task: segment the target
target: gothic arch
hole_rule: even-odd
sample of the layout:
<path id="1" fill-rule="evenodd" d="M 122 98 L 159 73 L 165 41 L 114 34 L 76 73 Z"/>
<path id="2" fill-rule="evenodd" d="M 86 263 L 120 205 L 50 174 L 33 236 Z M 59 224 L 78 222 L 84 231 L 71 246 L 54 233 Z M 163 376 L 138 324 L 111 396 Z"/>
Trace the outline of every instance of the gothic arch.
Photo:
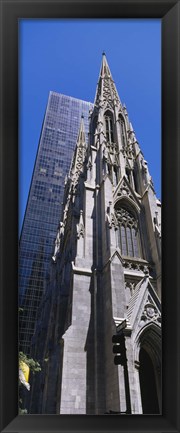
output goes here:
<path id="1" fill-rule="evenodd" d="M 112 115 L 112 119 L 114 119 L 114 114 L 112 108 L 111 110 L 111 106 L 110 108 L 108 104 L 107 103 L 104 109 L 104 117 L 108 115 L 109 113 L 111 117 Z"/>
<path id="2" fill-rule="evenodd" d="M 118 120 L 120 131 L 120 133 L 122 141 L 123 147 L 125 148 L 127 143 L 127 139 L 126 124 L 126 120 L 123 114 L 120 112 L 118 115 Z"/>
<path id="3" fill-rule="evenodd" d="M 114 206 L 116 221 L 117 221 L 118 231 L 117 235 L 118 237 L 118 242 L 122 255 L 137 258 L 143 257 L 142 243 L 141 236 L 141 230 L 139 222 L 139 215 L 136 208 L 128 200 L 118 200 Z"/>
<path id="4" fill-rule="evenodd" d="M 118 119 L 119 121 L 121 117 L 122 119 L 123 120 L 125 125 L 126 125 L 126 120 L 124 115 L 125 114 L 120 111 L 118 114 Z"/>
<path id="5" fill-rule="evenodd" d="M 161 358 L 159 355 L 161 347 L 161 326 L 153 322 L 151 322 L 142 327 L 135 339 L 134 356 L 134 360 L 138 362 L 139 362 L 139 354 L 140 348 L 142 344 L 146 346 L 146 348 L 149 352 L 150 356 L 152 357 L 152 361 L 159 360 L 160 362 Z"/>
<path id="6" fill-rule="evenodd" d="M 147 258 L 147 247 L 145 239 L 146 239 L 146 236 L 144 236 L 144 224 L 143 219 L 144 221 L 144 215 L 139 203 L 133 199 L 132 195 L 120 196 L 120 198 L 117 194 L 116 197 L 114 201 L 114 209 L 116 210 L 118 206 L 118 204 L 124 208 L 125 208 L 134 214 L 134 215 L 137 219 L 139 228 L 139 232 L 141 248 L 141 257 L 146 260 Z"/>
<path id="7" fill-rule="evenodd" d="M 119 203 L 120 203 L 120 206 L 125 207 L 131 212 L 132 211 L 138 219 L 139 217 L 140 211 L 140 207 L 131 197 L 127 196 L 126 197 L 120 196 L 122 197 L 117 197 L 114 202 L 114 206 L 115 210 L 117 208 Z"/>
<path id="8" fill-rule="evenodd" d="M 160 413 L 161 403 L 161 329 L 159 325 L 153 322 L 150 322 L 141 329 L 137 335 L 135 339 L 134 352 L 134 359 L 135 365 L 139 371 L 139 390 L 142 406 L 143 413 L 151 413 L 154 409 L 155 413 Z M 145 375 L 142 380 L 141 373 L 142 375 L 142 369 Z M 150 388 L 148 390 L 148 382 Z M 150 382 L 154 382 L 153 384 Z"/>
<path id="9" fill-rule="evenodd" d="M 115 131 L 114 124 L 114 118 L 113 114 L 111 110 L 107 109 L 104 113 L 104 120 L 105 126 L 106 136 L 107 144 L 108 142 L 111 146 L 114 142 Z"/>

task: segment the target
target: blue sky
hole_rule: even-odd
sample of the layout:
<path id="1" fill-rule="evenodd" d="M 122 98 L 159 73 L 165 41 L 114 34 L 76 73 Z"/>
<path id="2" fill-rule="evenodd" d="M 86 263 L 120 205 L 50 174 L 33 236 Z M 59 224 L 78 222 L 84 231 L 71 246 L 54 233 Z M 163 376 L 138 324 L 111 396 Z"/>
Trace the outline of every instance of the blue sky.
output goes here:
<path id="1" fill-rule="evenodd" d="M 93 102 L 102 58 L 102 53 L 104 50 L 121 100 L 126 105 L 129 117 L 134 129 L 141 148 L 148 163 L 158 199 L 161 195 L 161 21 L 157 19 L 50 19 L 20 19 L 19 24 L 19 227 L 21 227 L 29 190 L 43 119 L 50 90 Z"/>

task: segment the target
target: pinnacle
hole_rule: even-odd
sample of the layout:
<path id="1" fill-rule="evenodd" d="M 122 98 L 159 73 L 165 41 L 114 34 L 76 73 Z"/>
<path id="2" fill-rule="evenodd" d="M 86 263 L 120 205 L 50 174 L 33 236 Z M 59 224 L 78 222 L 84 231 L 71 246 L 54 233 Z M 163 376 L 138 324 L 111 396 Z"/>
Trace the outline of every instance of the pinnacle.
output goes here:
<path id="1" fill-rule="evenodd" d="M 81 117 L 81 121 L 79 129 L 78 139 L 77 140 L 77 144 L 81 144 L 80 143 L 82 144 L 82 142 L 85 142 L 85 136 L 84 121 L 84 116 L 82 113 Z"/>
<path id="2" fill-rule="evenodd" d="M 104 51 L 103 50 L 102 57 L 103 55 L 102 60 L 100 71 L 99 78 L 96 91 L 95 100 L 95 105 L 97 105 L 98 106 L 100 101 L 105 101 L 112 106 L 113 106 L 114 102 L 113 102 L 115 99 L 116 103 L 121 103 L 116 88 L 107 60 L 106 56 Z"/>

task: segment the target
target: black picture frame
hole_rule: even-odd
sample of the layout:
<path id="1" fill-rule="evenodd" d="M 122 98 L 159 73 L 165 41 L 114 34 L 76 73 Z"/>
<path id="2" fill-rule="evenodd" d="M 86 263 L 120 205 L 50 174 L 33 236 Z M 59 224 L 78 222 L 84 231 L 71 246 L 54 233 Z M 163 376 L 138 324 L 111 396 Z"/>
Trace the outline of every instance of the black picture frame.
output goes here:
<path id="1" fill-rule="evenodd" d="M 33 0 L 29 1 L 1 0 L 1 105 L 0 109 L 1 117 L 1 144 L 0 148 L 1 178 L 0 188 L 1 202 L 1 238 L 1 300 L 0 304 L 1 332 L 1 382 L 0 386 L 1 420 L 0 431 L 5 432 L 89 432 L 159 432 L 180 432 L 180 325 L 179 321 L 180 311 L 180 267 L 179 263 L 180 255 L 180 233 L 179 229 L 180 205 L 180 156 L 178 139 L 180 134 L 180 42 L 180 1 L 160 0 L 124 0 L 110 1 L 101 0 L 87 1 Z M 95 416 L 81 415 L 30 415 L 18 416 L 18 259 L 18 19 L 23 18 L 65 18 L 161 18 L 162 22 L 162 148 L 163 186 L 162 190 L 163 216 L 163 244 L 162 248 L 163 256 L 163 284 L 162 288 L 163 298 L 163 372 L 162 376 L 163 390 L 163 400 L 162 415 L 112 415 Z"/>

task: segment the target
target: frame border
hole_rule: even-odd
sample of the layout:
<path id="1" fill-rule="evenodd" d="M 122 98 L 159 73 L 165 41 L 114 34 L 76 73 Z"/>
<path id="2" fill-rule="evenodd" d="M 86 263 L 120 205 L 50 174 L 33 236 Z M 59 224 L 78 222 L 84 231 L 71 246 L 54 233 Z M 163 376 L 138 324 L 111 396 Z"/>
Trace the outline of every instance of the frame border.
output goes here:
<path id="1" fill-rule="evenodd" d="M 1 99 L 0 103 L 2 144 L 0 148 L 1 174 L 0 189 L 1 207 L 0 228 L 1 250 L 0 274 L 1 282 L 0 322 L 1 337 L 0 351 L 1 369 L 0 406 L 1 418 L 0 431 L 5 432 L 74 432 L 140 432 L 180 432 L 180 318 L 180 296 L 179 292 L 180 280 L 179 264 L 180 254 L 180 232 L 178 222 L 180 215 L 180 171 L 180 152 L 178 148 L 178 140 L 180 133 L 180 0 L 84 0 L 80 1 L 42 0 L 1 0 L 0 8 L 1 16 Z M 163 193 L 163 301 L 163 372 L 162 376 L 164 393 L 162 415 L 127 415 L 120 418 L 116 415 L 110 416 L 102 415 L 34 415 L 18 416 L 18 314 L 18 155 L 18 22 L 19 18 L 161 18 L 162 22 L 162 107 Z"/>

